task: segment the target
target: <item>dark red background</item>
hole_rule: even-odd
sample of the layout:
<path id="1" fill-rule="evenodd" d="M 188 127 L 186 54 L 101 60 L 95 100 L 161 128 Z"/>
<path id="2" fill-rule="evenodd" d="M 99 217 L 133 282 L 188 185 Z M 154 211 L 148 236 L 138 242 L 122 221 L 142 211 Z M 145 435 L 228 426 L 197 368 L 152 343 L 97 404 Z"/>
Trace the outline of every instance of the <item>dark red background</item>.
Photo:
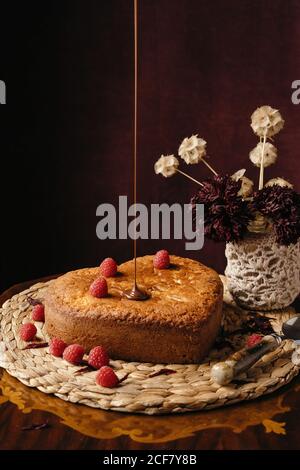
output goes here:
<path id="1" fill-rule="evenodd" d="M 0 78 L 7 83 L 7 105 L 0 107 L 1 163 L 1 287 L 27 279 L 97 263 L 105 256 L 113 256 L 120 262 L 131 257 L 131 241 L 99 241 L 96 237 L 96 207 L 103 202 L 116 203 L 118 195 L 130 194 L 132 175 L 133 51 L 133 0 L 54 0 L 42 2 L 11 2 L 2 8 L 0 46 L 1 57 Z M 299 191 L 299 153 L 300 107 L 291 103 L 291 82 L 300 78 L 300 1 L 293 0 L 140 0 L 140 103 L 138 172 L 139 178 L 139 200 L 147 204 L 154 202 L 187 202 L 196 187 L 179 176 L 167 180 L 154 174 L 152 166 L 161 153 L 175 153 L 181 140 L 186 136 L 197 133 L 208 141 L 208 151 L 213 165 L 220 172 L 231 172 L 246 167 L 250 176 L 258 178 L 258 172 L 248 160 L 248 154 L 257 141 L 249 126 L 251 112 L 259 105 L 268 104 L 280 109 L 286 121 L 286 127 L 275 141 L 279 151 L 278 164 L 267 171 L 267 178 L 279 175 L 291 179 Z M 185 252 L 183 241 L 149 241 L 139 243 L 139 254 L 150 253 L 164 246 L 172 252 L 198 259 L 220 270 L 224 268 L 224 246 L 207 242 L 201 252 Z M 183 169 L 200 179 L 209 176 L 206 167 L 199 165 L 192 168 L 182 165 Z"/>

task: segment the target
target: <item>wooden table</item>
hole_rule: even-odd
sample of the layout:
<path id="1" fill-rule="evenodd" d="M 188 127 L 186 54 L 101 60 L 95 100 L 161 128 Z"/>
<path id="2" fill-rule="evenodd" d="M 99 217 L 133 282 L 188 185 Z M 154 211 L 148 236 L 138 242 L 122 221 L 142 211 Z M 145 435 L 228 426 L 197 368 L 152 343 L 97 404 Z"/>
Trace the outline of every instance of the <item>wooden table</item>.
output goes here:
<path id="1" fill-rule="evenodd" d="M 0 368 L 0 449 L 102 449 L 111 450 L 120 449 L 124 450 L 151 449 L 169 450 L 178 449 L 184 450 L 207 449 L 296 449 L 300 447 L 300 378 L 295 379 L 292 383 L 269 396 L 254 401 L 216 410 L 192 413 L 180 415 L 155 417 L 104 411 L 65 402 L 56 397 L 47 395 L 23 385 Z M 0 304 L 13 295 L 27 288 L 37 280 L 15 285 L 0 296 Z M 48 422 L 48 427 L 40 430 L 24 431 L 24 427 Z M 45 281 L 50 278 L 44 278 L 37 281 Z"/>

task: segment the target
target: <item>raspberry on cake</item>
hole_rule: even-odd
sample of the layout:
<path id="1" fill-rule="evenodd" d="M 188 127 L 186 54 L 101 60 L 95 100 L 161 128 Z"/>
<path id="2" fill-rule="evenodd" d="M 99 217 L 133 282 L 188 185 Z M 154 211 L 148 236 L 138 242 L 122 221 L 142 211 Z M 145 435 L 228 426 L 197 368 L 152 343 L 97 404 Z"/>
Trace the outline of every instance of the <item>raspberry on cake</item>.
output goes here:
<path id="1" fill-rule="evenodd" d="M 117 264 L 115 260 L 111 258 L 105 258 L 100 265 L 100 270 L 101 274 L 105 277 L 114 277 L 117 273 Z"/>
<path id="2" fill-rule="evenodd" d="M 153 262 L 154 268 L 159 269 L 165 269 L 169 268 L 170 263 L 170 259 L 169 254 L 167 250 L 159 250 L 154 257 Z"/>
<path id="3" fill-rule="evenodd" d="M 91 295 L 98 298 L 102 298 L 107 296 L 108 292 L 108 288 L 106 279 L 104 277 L 100 277 L 100 278 L 95 279 L 90 286 L 89 291 Z"/>
<path id="4" fill-rule="evenodd" d="M 88 268 L 70 272 L 51 282 L 44 295 L 45 311 L 45 327 L 50 337 L 57 337 L 69 344 L 81 344 L 86 352 L 97 346 L 102 345 L 112 359 L 121 359 L 131 361 L 163 363 L 198 363 L 203 359 L 213 345 L 221 323 L 223 292 L 222 282 L 216 272 L 196 261 L 186 258 L 170 256 L 172 269 L 153 269 L 153 256 L 145 256 L 137 259 L 139 286 L 150 295 L 145 301 L 134 301 L 126 299 L 122 294 L 125 290 L 131 289 L 134 276 L 134 260 L 121 264 L 118 268 L 120 275 L 109 279 L 109 296 L 99 299 L 90 294 L 89 288 L 99 273 L 99 268 Z"/>

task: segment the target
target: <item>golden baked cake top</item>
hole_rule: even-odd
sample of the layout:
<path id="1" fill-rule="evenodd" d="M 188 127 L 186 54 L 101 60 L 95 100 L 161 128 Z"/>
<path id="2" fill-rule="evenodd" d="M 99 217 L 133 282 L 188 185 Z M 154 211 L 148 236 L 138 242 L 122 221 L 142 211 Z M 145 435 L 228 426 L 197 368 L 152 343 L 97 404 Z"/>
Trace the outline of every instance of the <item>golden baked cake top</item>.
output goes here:
<path id="1" fill-rule="evenodd" d="M 149 294 L 150 298 L 144 301 L 133 301 L 122 297 L 122 291 L 132 288 L 134 272 L 134 264 L 133 260 L 124 263 L 119 266 L 117 277 L 107 278 L 109 296 L 105 298 L 95 298 L 89 292 L 89 286 L 100 274 L 99 268 L 87 268 L 69 272 L 53 281 L 50 285 L 44 299 L 48 305 L 60 310 L 62 314 L 73 316 L 96 316 L 100 319 L 107 319 L 145 324 L 150 323 L 179 327 L 188 325 L 193 329 L 198 329 L 220 302 L 223 294 L 222 282 L 215 271 L 194 260 L 175 256 L 170 257 L 171 264 L 169 269 L 153 269 L 153 256 L 138 257 L 138 285 Z"/>

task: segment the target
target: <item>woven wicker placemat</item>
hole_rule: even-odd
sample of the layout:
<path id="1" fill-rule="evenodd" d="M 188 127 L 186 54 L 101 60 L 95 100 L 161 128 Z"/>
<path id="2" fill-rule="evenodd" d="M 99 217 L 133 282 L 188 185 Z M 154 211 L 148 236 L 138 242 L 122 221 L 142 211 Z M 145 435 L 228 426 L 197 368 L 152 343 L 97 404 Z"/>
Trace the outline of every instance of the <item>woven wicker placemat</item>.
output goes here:
<path id="1" fill-rule="evenodd" d="M 237 307 L 225 287 L 223 317 L 223 330 L 227 336 L 225 341 L 219 343 L 218 348 L 213 349 L 203 363 L 190 365 L 141 363 L 116 360 L 110 362 L 120 379 L 127 377 L 118 387 L 111 389 L 99 387 L 95 382 L 96 371 L 75 375 L 81 367 L 72 365 L 60 358 L 56 358 L 49 354 L 48 348 L 32 349 L 23 350 L 25 344 L 19 337 L 18 332 L 21 324 L 29 320 L 32 308 L 28 298 L 43 299 L 43 293 L 49 283 L 39 283 L 7 300 L 0 309 L 0 366 L 27 386 L 34 387 L 45 393 L 54 394 L 63 400 L 109 410 L 150 414 L 175 413 L 214 408 L 256 398 L 273 391 L 284 385 L 297 375 L 299 370 L 290 360 L 295 344 L 291 341 L 285 341 L 273 352 L 266 355 L 253 367 L 228 386 L 219 386 L 210 379 L 210 368 L 216 362 L 225 358 L 231 353 L 244 345 L 245 335 L 241 333 L 241 326 L 248 322 L 250 313 Z M 282 323 L 295 314 L 294 309 L 288 308 L 283 311 L 271 312 L 264 314 L 269 318 L 275 331 L 280 332 Z M 49 341 L 42 323 L 36 323 L 38 330 L 37 336 L 43 341 Z M 150 377 L 163 369 L 169 369 L 174 372 L 169 375 L 162 374 Z"/>

